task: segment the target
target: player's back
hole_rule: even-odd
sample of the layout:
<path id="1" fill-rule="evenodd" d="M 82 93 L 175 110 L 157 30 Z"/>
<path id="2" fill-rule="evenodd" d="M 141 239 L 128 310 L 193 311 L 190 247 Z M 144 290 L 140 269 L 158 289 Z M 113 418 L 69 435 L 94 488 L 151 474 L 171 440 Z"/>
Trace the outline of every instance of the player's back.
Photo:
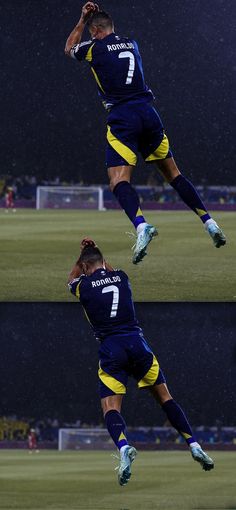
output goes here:
<path id="1" fill-rule="evenodd" d="M 93 329 L 97 339 L 102 340 L 106 337 L 114 335 L 128 334 L 132 332 L 136 332 L 140 330 L 135 314 L 131 290 L 128 277 L 124 272 L 120 270 L 108 271 L 104 269 L 98 269 L 90 276 L 83 275 L 78 279 L 70 283 L 70 288 L 73 294 L 79 297 L 80 301 L 84 308 L 88 319 Z"/>
<path id="2" fill-rule="evenodd" d="M 101 39 L 95 39 L 91 41 L 85 42 L 73 48 L 73 56 L 80 60 L 86 59 L 90 64 L 98 85 L 99 92 L 103 99 L 106 107 L 109 108 L 121 102 L 131 101 L 135 100 L 149 102 L 153 99 L 153 95 L 151 91 L 145 83 L 140 53 L 136 42 L 128 38 L 118 36 L 114 32 Z"/>

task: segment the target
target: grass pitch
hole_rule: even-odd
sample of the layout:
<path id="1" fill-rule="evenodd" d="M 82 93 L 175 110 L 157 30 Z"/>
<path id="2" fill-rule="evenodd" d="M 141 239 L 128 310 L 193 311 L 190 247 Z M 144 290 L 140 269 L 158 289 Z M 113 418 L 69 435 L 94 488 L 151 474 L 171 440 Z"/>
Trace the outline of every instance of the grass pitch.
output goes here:
<path id="1" fill-rule="evenodd" d="M 227 245 L 218 249 L 214 247 L 211 239 L 205 232 L 199 219 L 190 212 L 146 212 L 147 220 L 159 228 L 159 236 L 153 240 L 148 249 L 148 255 L 137 267 L 131 263 L 132 254 L 131 250 L 132 242 L 125 232 L 133 230 L 123 211 L 113 211 L 99 212 L 95 211 L 33 210 L 19 210 L 14 214 L 10 212 L 6 215 L 4 210 L 0 210 L 0 282 L 0 301 L 66 301 L 71 300 L 65 283 L 69 272 L 79 254 L 79 245 L 82 237 L 89 236 L 95 239 L 112 265 L 124 269 L 130 277 L 135 301 L 236 301 L 236 274 L 234 270 L 236 257 L 236 213 L 215 213 L 214 217 L 222 227 L 227 237 Z"/>
<path id="2" fill-rule="evenodd" d="M 1 495 L 0 506 L 1 510 L 134 510 L 165 510 L 169 509 L 194 510 L 205 510 L 236 509 L 235 470 L 236 452 L 212 452 L 217 466 L 210 472 L 204 472 L 198 464 L 192 460 L 188 452 L 140 452 L 133 466 L 131 479 L 128 485 L 122 488 L 118 484 L 114 464 L 109 452 L 56 452 L 42 451 L 38 454 L 29 455 L 27 451 L 2 451 L 0 453 L 0 491 Z"/>

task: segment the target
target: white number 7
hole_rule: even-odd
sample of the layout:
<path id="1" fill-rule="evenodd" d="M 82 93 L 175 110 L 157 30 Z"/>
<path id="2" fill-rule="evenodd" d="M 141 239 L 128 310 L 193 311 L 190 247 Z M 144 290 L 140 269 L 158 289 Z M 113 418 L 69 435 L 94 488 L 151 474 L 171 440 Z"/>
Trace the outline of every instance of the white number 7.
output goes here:
<path id="1" fill-rule="evenodd" d="M 111 310 L 110 317 L 116 317 L 118 308 L 119 300 L 119 289 L 117 286 L 113 285 L 109 286 L 102 289 L 102 292 L 103 294 L 111 292 L 113 293 L 113 297 Z"/>
<path id="2" fill-rule="evenodd" d="M 118 58 L 129 58 L 129 66 L 128 73 L 126 81 L 126 84 L 131 84 L 132 82 L 135 69 L 135 59 L 133 54 L 129 51 L 126 51 L 119 53 Z"/>

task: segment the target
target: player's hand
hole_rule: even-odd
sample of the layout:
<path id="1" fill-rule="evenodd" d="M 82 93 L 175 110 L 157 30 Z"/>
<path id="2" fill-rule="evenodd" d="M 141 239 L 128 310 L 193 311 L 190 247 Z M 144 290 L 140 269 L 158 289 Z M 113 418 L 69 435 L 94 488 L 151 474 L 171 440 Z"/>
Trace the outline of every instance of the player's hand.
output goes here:
<path id="1" fill-rule="evenodd" d="M 82 11 L 81 17 L 84 23 L 86 23 L 91 15 L 98 11 L 99 11 L 99 9 L 98 5 L 93 2 L 88 2 L 83 6 Z"/>
<path id="2" fill-rule="evenodd" d="M 96 247 L 96 245 L 95 241 L 91 240 L 93 239 L 88 238 L 84 238 L 82 241 L 80 246 L 81 250 L 86 247 L 88 246 L 92 247 Z"/>

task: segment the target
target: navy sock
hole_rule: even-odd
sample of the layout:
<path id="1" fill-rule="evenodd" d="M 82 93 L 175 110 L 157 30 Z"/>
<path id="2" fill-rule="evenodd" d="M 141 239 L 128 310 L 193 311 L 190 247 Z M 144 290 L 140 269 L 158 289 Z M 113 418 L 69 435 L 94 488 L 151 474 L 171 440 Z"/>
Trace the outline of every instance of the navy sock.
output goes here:
<path id="1" fill-rule="evenodd" d="M 107 429 L 111 437 L 118 448 L 119 449 L 123 446 L 127 445 L 128 444 L 125 433 L 126 427 L 125 421 L 119 412 L 115 410 L 111 410 L 106 413 L 105 417 L 105 421 Z"/>
<path id="2" fill-rule="evenodd" d="M 191 182 L 187 179 L 180 173 L 170 184 L 178 193 L 181 198 L 187 206 L 193 210 L 200 218 L 203 223 L 210 219 L 211 217 L 207 211 L 197 191 Z"/>
<path id="3" fill-rule="evenodd" d="M 144 223 L 145 221 L 143 214 L 140 208 L 140 203 L 138 195 L 136 191 L 129 182 L 125 181 L 120 181 L 115 187 L 113 191 L 114 194 L 118 200 L 122 208 L 125 212 L 133 224 L 136 229 L 140 223 Z"/>
<path id="4" fill-rule="evenodd" d="M 183 411 L 179 405 L 172 399 L 165 402 L 162 406 L 162 408 L 166 414 L 168 419 L 171 424 L 181 435 L 186 441 L 188 445 L 196 441 L 189 423 Z"/>

